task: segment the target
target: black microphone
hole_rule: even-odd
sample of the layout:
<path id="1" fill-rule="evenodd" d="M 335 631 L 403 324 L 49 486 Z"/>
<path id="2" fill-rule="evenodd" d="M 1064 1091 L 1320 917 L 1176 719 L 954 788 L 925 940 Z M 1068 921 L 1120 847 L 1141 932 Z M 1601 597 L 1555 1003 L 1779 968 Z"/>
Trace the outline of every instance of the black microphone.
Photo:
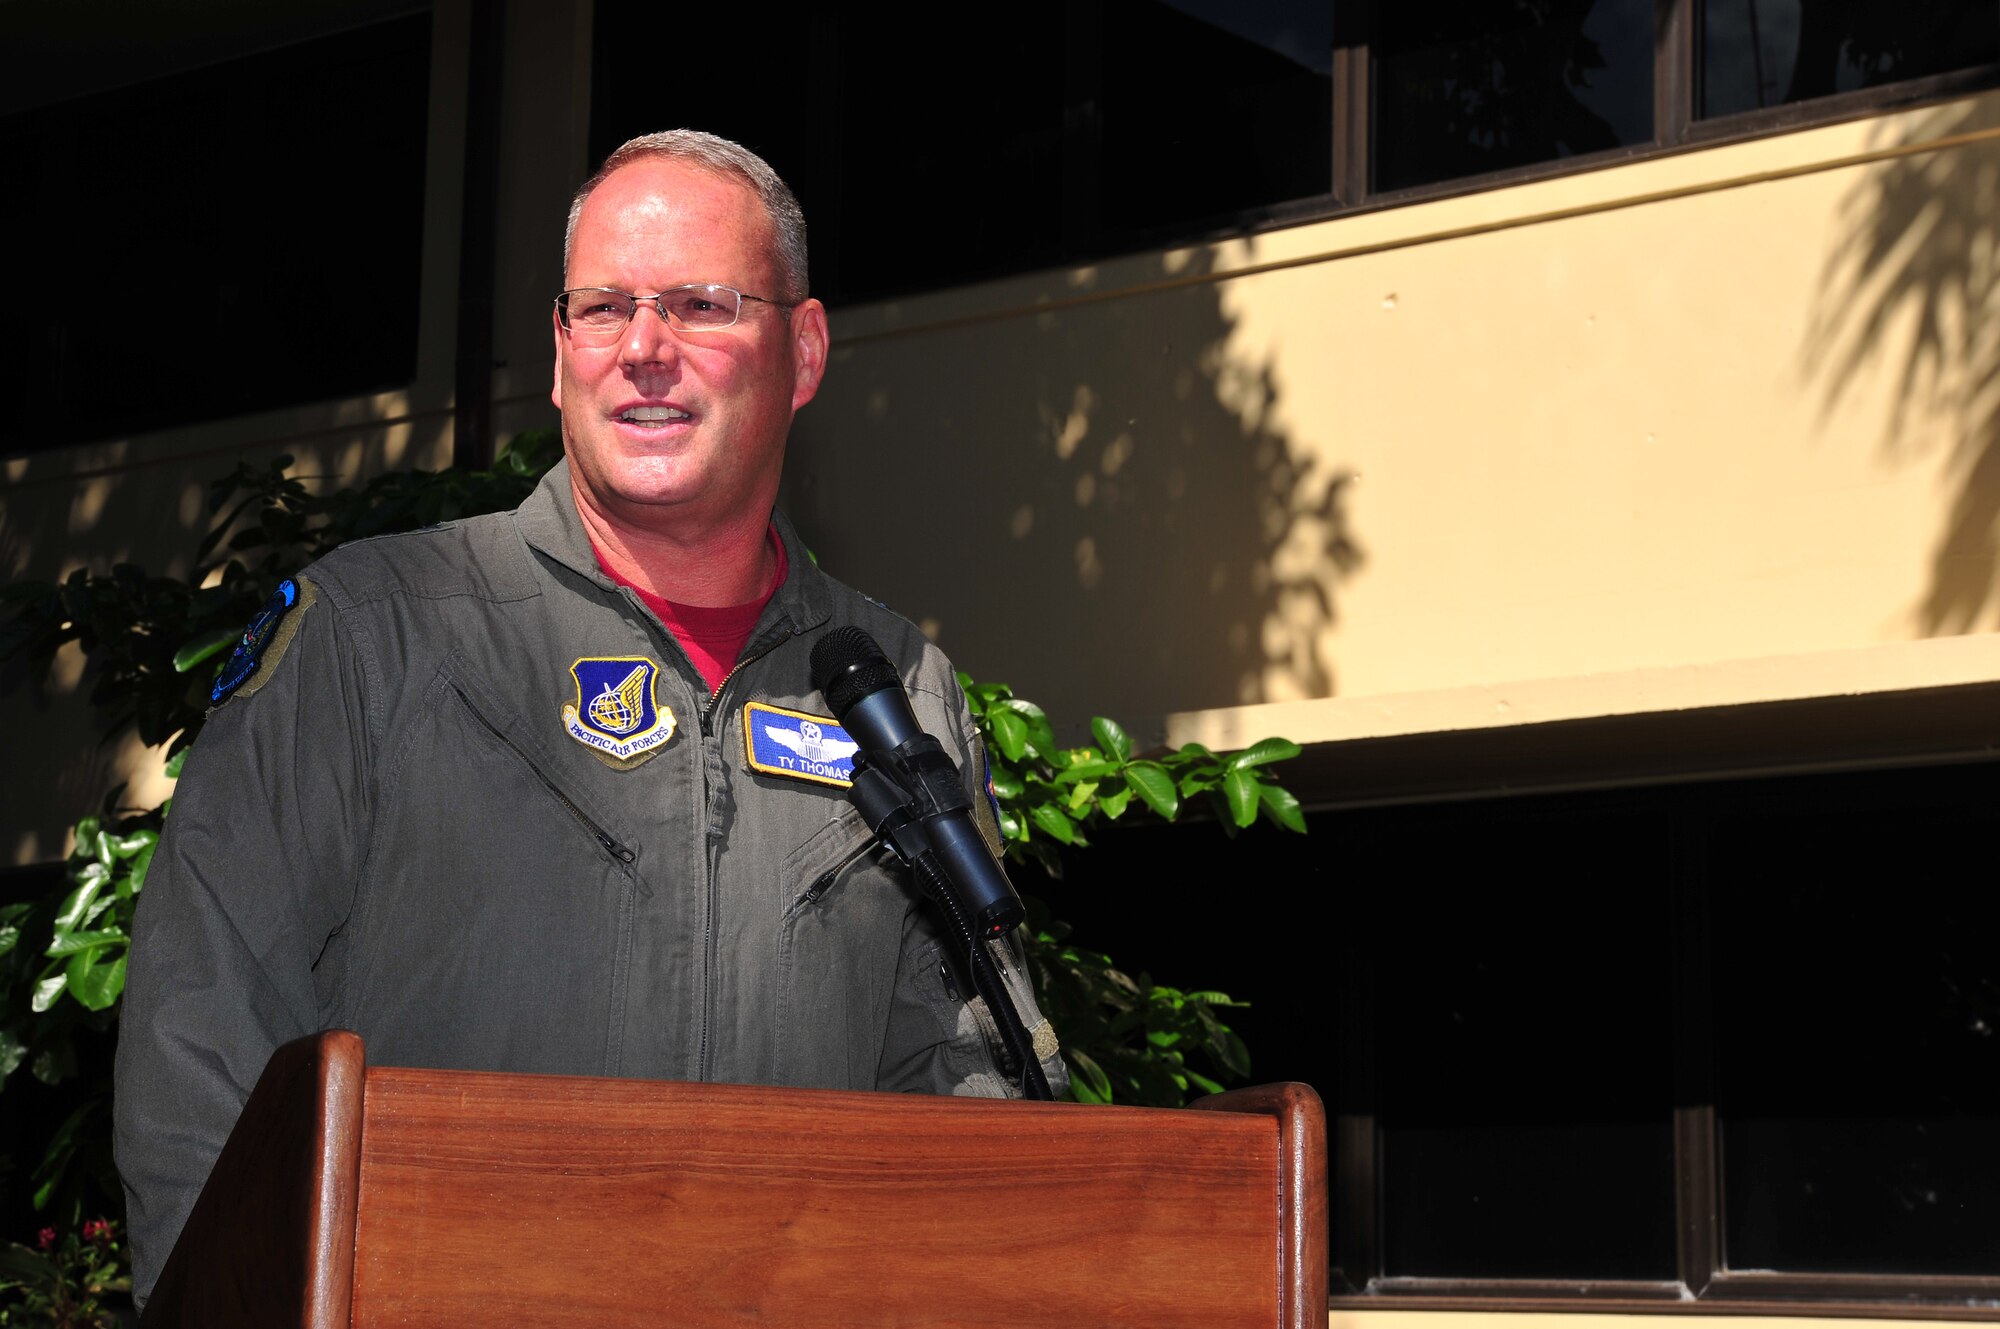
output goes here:
<path id="1" fill-rule="evenodd" d="M 863 762 L 893 777 L 909 797 L 915 819 L 978 936 L 989 939 L 1008 933 L 1023 917 L 1022 903 L 975 825 L 957 766 L 936 738 L 925 732 L 917 721 L 898 672 L 867 631 L 847 625 L 828 632 L 813 648 L 809 666 L 837 720 L 860 745 Z"/>

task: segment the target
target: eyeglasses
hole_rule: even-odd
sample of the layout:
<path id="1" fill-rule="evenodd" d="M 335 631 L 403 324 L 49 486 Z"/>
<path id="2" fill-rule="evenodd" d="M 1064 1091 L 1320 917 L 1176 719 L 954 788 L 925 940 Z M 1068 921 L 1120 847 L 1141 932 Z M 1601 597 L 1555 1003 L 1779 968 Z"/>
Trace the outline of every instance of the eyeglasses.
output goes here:
<path id="1" fill-rule="evenodd" d="M 692 284 L 666 289 L 654 295 L 640 296 L 609 288 L 580 288 L 564 291 L 553 300 L 561 326 L 578 342 L 587 345 L 604 345 L 621 337 L 642 304 L 651 303 L 669 327 L 681 331 L 715 331 L 728 328 L 738 321 L 743 301 L 754 301 L 790 311 L 795 305 L 745 293 L 728 286 L 716 284 Z"/>

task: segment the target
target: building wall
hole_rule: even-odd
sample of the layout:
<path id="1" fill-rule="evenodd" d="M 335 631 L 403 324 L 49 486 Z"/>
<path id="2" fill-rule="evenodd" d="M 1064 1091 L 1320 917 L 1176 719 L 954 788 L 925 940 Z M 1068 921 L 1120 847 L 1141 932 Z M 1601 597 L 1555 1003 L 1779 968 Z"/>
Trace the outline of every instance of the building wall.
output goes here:
<path id="1" fill-rule="evenodd" d="M 792 499 L 825 564 L 927 623 L 966 669 L 1010 682 L 1072 721 L 1107 706 L 1138 719 L 1257 703 L 1370 698 L 1863 649 L 1994 627 L 1995 395 L 1991 208 L 2000 155 L 2000 98 L 1987 97 L 1067 272 L 838 313 L 828 387 L 799 424 Z M 1292 725 L 1328 723 L 1289 706 Z"/>
<path id="2" fill-rule="evenodd" d="M 1643 708 L 1664 685 L 1686 704 L 1723 705 L 1851 688 L 1923 688 L 1939 655 L 1906 650 L 1872 661 L 1854 655 L 1995 626 L 1995 475 L 1994 198 L 2000 167 L 2000 93 L 1399 208 L 835 312 L 836 359 L 795 434 L 787 499 L 825 566 L 923 622 L 970 672 L 1012 683 L 1076 733 L 1090 713 L 1110 710 L 1149 736 L 1245 742 L 1264 723 L 1307 741 L 1504 722 L 1518 693 L 1545 719 Z M 409 389 L 17 459 L 0 464 L 0 568 L 16 578 L 125 561 L 179 571 L 203 522 L 201 484 L 238 462 L 294 453 L 300 471 L 355 479 L 381 466 L 443 464 L 450 451 L 468 4 L 436 8 L 420 374 Z M 546 293 L 557 285 L 562 199 L 587 167 L 589 8 L 510 6 L 503 94 L 494 395 L 501 432 L 549 423 Z M 153 798 L 148 757 L 130 742 L 35 768 L 10 763 L 0 854 L 19 864 L 59 854 L 63 831 L 117 777 Z M 63 750 L 90 727 L 72 657 L 44 696 L 0 700 L 23 751 Z M 2000 678 L 2000 657 L 1980 643 L 1952 657 L 1957 680 Z"/>

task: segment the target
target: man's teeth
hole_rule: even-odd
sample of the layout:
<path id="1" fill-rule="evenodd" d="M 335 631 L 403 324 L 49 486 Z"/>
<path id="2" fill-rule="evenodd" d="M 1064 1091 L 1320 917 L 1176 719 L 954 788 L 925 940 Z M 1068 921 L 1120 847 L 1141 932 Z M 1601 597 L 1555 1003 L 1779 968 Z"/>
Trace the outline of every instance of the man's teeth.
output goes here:
<path id="1" fill-rule="evenodd" d="M 621 413 L 620 418 L 628 422 L 641 423 L 655 423 L 692 418 L 690 413 L 676 408 L 660 406 L 641 406 L 627 409 Z"/>

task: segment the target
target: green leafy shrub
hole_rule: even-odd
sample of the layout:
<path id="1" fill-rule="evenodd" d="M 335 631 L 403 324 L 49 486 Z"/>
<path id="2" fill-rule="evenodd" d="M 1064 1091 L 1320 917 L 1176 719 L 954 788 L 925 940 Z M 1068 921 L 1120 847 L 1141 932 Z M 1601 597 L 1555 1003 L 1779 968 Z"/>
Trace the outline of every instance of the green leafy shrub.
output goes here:
<path id="1" fill-rule="evenodd" d="M 1133 740 L 1119 723 L 1101 716 L 1091 721 L 1092 746 L 1062 747 L 1044 710 L 1003 684 L 979 683 L 962 673 L 960 680 L 985 745 L 1008 859 L 1037 866 L 1051 880 L 1061 880 L 1063 850 L 1087 847 L 1091 831 L 1132 814 L 1172 823 L 1191 807 L 1203 807 L 1231 835 L 1262 817 L 1281 829 L 1304 834 L 1306 825 L 1297 799 L 1274 780 L 1271 765 L 1299 755 L 1298 745 L 1273 737 L 1236 753 L 1217 754 L 1196 743 L 1171 752 L 1135 754 Z M 1046 905 L 1030 896 L 1026 939 L 1036 977 L 1038 1002 L 1061 1036 L 1077 1099 L 1173 1107 L 1249 1076 L 1249 1055 L 1242 1041 L 1217 1012 L 1242 1005 L 1219 991 L 1177 989 L 1121 970 L 1109 955 L 1074 944 L 1070 925 L 1051 917 Z"/>

